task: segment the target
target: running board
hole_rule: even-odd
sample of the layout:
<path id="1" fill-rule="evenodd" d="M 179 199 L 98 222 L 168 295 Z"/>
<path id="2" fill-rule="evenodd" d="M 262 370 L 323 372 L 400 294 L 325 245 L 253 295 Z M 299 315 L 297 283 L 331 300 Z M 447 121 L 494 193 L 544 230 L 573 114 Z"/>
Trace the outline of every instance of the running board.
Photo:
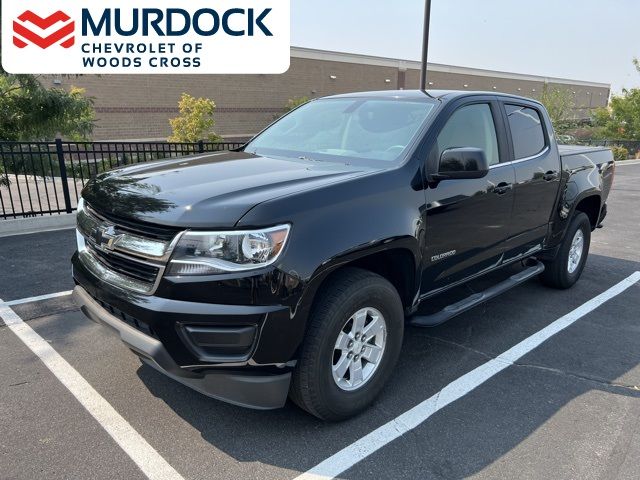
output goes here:
<path id="1" fill-rule="evenodd" d="M 519 285 L 538 275 L 544 271 L 545 267 L 543 263 L 537 262 L 536 264 L 481 292 L 472 295 L 458 302 L 448 306 L 442 310 L 434 314 L 428 315 L 418 315 L 411 317 L 409 324 L 418 327 L 431 327 L 439 325 L 454 317 Z"/>

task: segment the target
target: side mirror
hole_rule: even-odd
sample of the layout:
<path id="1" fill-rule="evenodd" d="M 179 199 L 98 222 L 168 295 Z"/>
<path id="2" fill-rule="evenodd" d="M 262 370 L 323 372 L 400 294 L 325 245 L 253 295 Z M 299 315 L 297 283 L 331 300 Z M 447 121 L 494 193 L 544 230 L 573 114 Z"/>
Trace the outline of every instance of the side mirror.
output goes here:
<path id="1" fill-rule="evenodd" d="M 488 174 L 489 168 L 488 162 L 485 153 L 482 149 L 470 147 L 454 148 L 445 150 L 440 157 L 438 172 L 431 176 L 433 180 L 462 179 L 475 179 L 484 177 Z"/>

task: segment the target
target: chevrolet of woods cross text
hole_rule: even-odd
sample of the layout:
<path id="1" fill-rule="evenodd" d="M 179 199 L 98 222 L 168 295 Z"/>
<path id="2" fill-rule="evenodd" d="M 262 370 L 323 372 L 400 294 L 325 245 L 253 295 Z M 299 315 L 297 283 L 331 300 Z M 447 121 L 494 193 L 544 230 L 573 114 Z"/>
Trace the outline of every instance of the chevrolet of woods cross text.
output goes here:
<path id="1" fill-rule="evenodd" d="M 322 420 L 340 420 L 355 415 L 372 403 L 392 375 L 401 350 L 405 325 L 431 328 L 535 277 L 552 288 L 567 289 L 579 280 L 587 259 L 591 235 L 603 222 L 614 173 L 612 152 L 604 148 L 558 147 L 547 111 L 536 101 L 510 95 L 462 92 L 388 91 L 339 95 L 311 101 L 281 118 L 237 150 L 138 164 L 98 175 L 83 190 L 77 217 L 78 250 L 72 259 L 76 298 L 88 318 L 111 328 L 143 362 L 205 395 L 246 407 L 269 409 L 282 407 L 288 398 Z M 465 298 L 455 286 L 482 282 L 484 290 Z"/>

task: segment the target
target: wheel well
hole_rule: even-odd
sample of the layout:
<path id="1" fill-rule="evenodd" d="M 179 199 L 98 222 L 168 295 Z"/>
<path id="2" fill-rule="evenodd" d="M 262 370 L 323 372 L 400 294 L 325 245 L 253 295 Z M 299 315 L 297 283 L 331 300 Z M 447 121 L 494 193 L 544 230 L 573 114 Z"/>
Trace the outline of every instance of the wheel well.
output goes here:
<path id="1" fill-rule="evenodd" d="M 585 213 L 589 218 L 591 225 L 592 230 L 596 229 L 599 218 L 600 213 L 601 201 L 600 197 L 596 195 L 592 195 L 581 200 L 576 207 L 575 210 Z"/>
<path id="2" fill-rule="evenodd" d="M 373 272 L 385 278 L 396 288 L 405 308 L 412 306 L 415 290 L 415 262 L 412 254 L 409 250 L 403 249 L 393 249 L 376 253 L 360 258 L 342 266 L 334 272 L 323 283 L 336 273 L 347 267 L 354 267 L 359 268 Z"/>

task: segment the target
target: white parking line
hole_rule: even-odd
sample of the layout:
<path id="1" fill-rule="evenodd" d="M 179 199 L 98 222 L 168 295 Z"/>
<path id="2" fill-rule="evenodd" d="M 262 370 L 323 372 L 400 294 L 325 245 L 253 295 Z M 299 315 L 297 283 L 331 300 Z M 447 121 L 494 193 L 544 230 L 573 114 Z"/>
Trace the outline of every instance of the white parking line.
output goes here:
<path id="1" fill-rule="evenodd" d="M 431 416 L 451 403 L 464 396 L 506 368 L 556 334 L 569 326 L 607 301 L 623 292 L 640 280 L 640 272 L 636 272 L 624 280 L 524 340 L 505 352 L 454 381 L 433 396 L 392 420 L 338 452 L 295 479 L 296 480 L 331 480 L 392 441 L 423 423 Z"/>
<path id="2" fill-rule="evenodd" d="M 3 305 L 10 306 L 39 301 L 55 298 L 71 295 L 73 291 L 69 290 L 70 291 L 65 291 L 43 295 L 24 298 L 5 302 L 0 301 L 0 306 Z"/>
<path id="3" fill-rule="evenodd" d="M 100 395 L 76 370 L 8 306 L 9 302 L 3 304 L 0 299 L 0 317 L 11 331 L 31 350 L 72 394 L 135 463 L 150 480 L 184 480 L 184 478 Z"/>

